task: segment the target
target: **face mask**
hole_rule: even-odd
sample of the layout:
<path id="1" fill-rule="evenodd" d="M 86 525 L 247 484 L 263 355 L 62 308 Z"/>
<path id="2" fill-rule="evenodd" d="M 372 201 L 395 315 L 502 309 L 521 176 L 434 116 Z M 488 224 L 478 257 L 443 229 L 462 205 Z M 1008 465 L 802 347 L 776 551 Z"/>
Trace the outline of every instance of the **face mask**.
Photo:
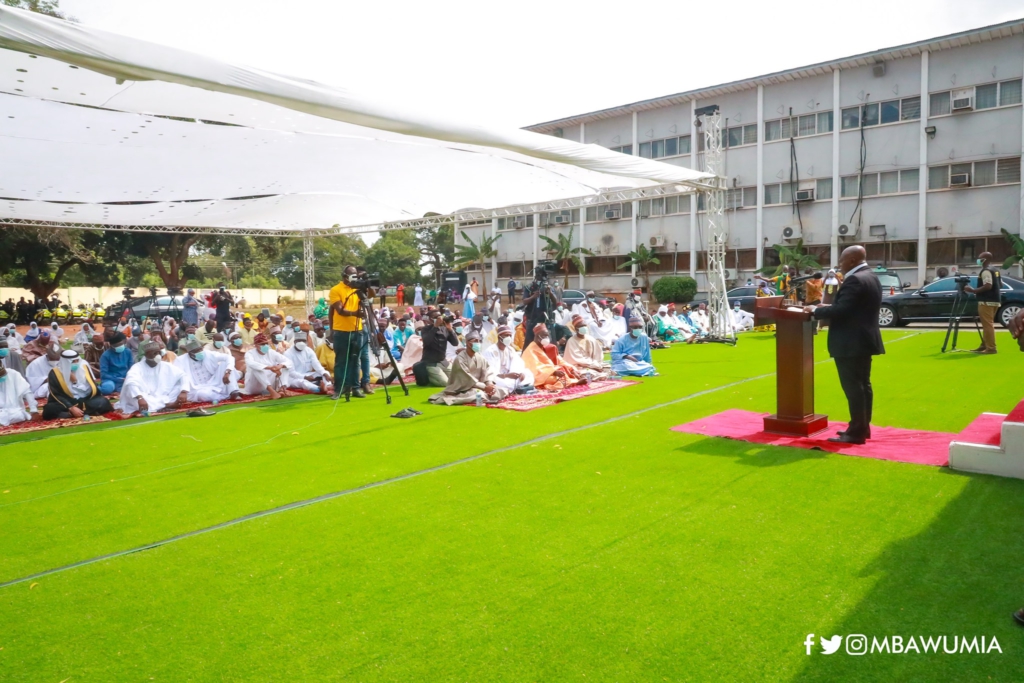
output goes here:
<path id="1" fill-rule="evenodd" d="M 9 349 L 7 348 L 0 348 L 0 358 L 8 357 L 9 353 Z"/>
<path id="2" fill-rule="evenodd" d="M 160 361 L 156 358 L 146 358 L 145 362 L 148 366 L 152 367 L 156 367 Z"/>
<path id="3" fill-rule="evenodd" d="M 617 320 L 621 319 L 621 316 L 617 315 L 613 315 L 613 319 Z"/>
<path id="4" fill-rule="evenodd" d="M 456 334 L 462 334 L 463 332 L 463 327 L 461 326 L 457 326 L 459 327 L 454 327 L 454 330 Z"/>
<path id="5" fill-rule="evenodd" d="M 975 260 L 978 266 L 984 265 L 983 264 L 983 260 L 979 258 Z"/>
<path id="6" fill-rule="evenodd" d="M 641 328 L 636 328 L 630 330 L 631 335 L 635 338 L 637 338 L 641 336 L 643 332 Z"/>
<path id="7" fill-rule="evenodd" d="M 501 341 L 502 345 L 507 346 L 511 345 L 512 341 L 512 337 L 508 336 L 504 336 L 500 338 L 500 343 Z"/>
<path id="8" fill-rule="evenodd" d="M 59 361 L 48 361 L 49 366 L 52 368 L 56 368 L 58 365 Z"/>
<path id="9" fill-rule="evenodd" d="M 219 349 L 223 347 L 224 343 L 224 342 L 215 340 L 213 343 L 215 347 Z"/>
<path id="10" fill-rule="evenodd" d="M 481 348 L 481 344 L 478 342 L 474 342 L 470 345 L 474 353 L 479 353 Z"/>
<path id="11" fill-rule="evenodd" d="M 293 329 L 295 332 L 299 332 L 301 331 L 301 327 L 298 325 L 297 325 L 293 327 Z"/>
<path id="12" fill-rule="evenodd" d="M 734 311 L 738 311 L 737 312 L 740 310 L 740 306 L 738 304 L 734 306 Z"/>
<path id="13" fill-rule="evenodd" d="M 546 345 L 549 341 L 549 337 L 538 337 L 537 339 L 539 344 L 542 345 Z"/>
<path id="14" fill-rule="evenodd" d="M 577 333 L 581 335 L 586 335 L 589 329 L 585 326 L 579 326 L 581 327 L 577 327 Z"/>
<path id="15" fill-rule="evenodd" d="M 167 350 L 165 349 L 161 349 L 160 351 L 160 355 L 161 357 L 165 357 L 167 353 Z"/>
<path id="16" fill-rule="evenodd" d="M 190 340 L 194 340 L 196 339 L 196 335 L 191 333 L 187 335 L 187 338 Z"/>
<path id="17" fill-rule="evenodd" d="M 239 347 L 243 345 L 243 340 L 239 338 L 240 339 L 236 339 L 232 340 L 232 344 L 237 347 Z"/>
<path id="18" fill-rule="evenodd" d="M 489 321 L 489 317 L 488 315 L 484 315 L 482 318 L 483 321 L 485 322 Z"/>
<path id="19" fill-rule="evenodd" d="M 259 347 L 260 353 L 264 354 L 268 353 L 269 349 L 269 345 L 264 344 Z"/>
<path id="20" fill-rule="evenodd" d="M 80 364 L 78 363 L 71 363 L 70 368 L 73 373 L 77 373 L 80 368 Z"/>
<path id="21" fill-rule="evenodd" d="M 0 384 L 4 383 L 7 381 L 8 377 L 6 374 L 2 376 L 0 376 Z"/>
<path id="22" fill-rule="evenodd" d="M 564 311 L 564 306 L 560 305 L 557 308 L 557 309 L 559 312 Z"/>
<path id="23" fill-rule="evenodd" d="M 305 350 L 307 346 L 305 342 L 296 342 L 294 346 L 295 346 L 296 350 L 300 351 Z"/>
<path id="24" fill-rule="evenodd" d="M 274 334 L 274 341 L 277 342 L 281 342 L 283 339 L 283 335 L 278 334 Z"/>
<path id="25" fill-rule="evenodd" d="M 590 302 L 594 302 L 595 298 L 593 297 L 587 297 L 587 300 Z"/>

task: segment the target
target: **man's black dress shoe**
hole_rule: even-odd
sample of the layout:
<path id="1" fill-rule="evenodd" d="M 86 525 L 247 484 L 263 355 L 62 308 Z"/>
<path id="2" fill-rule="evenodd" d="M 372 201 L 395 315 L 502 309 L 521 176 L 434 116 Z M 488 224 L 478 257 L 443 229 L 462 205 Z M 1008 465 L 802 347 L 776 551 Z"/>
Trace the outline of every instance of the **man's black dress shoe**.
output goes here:
<path id="1" fill-rule="evenodd" d="M 863 445 L 866 441 L 862 439 L 854 439 L 850 437 L 845 434 L 841 435 L 843 436 L 838 436 L 827 439 L 828 442 L 839 443 L 852 444 Z"/>

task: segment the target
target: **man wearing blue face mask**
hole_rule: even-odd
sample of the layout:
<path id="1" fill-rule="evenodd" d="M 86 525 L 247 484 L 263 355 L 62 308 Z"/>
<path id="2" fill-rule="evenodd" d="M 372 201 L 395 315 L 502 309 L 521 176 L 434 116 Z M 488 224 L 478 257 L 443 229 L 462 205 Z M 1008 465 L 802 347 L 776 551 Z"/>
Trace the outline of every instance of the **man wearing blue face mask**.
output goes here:
<path id="1" fill-rule="evenodd" d="M 629 333 L 615 341 L 611 350 L 612 370 L 615 374 L 633 376 L 658 376 L 656 370 L 652 363 L 650 344 L 648 339 L 643 330 L 643 323 L 640 318 L 632 317 L 629 321 Z"/>
<path id="2" fill-rule="evenodd" d="M 103 394 L 108 395 L 120 392 L 128 372 L 134 363 L 133 355 L 126 347 L 127 340 L 124 334 L 116 331 L 108 340 L 109 348 L 103 352 L 100 358 L 100 366 L 102 381 L 100 387 Z"/>
<path id="3" fill-rule="evenodd" d="M 185 347 L 187 354 L 179 356 L 173 364 L 183 372 L 185 379 L 184 390 L 188 392 L 187 401 L 203 403 L 239 398 L 241 394 L 238 387 L 240 376 L 233 366 L 230 357 L 220 353 L 210 353 L 205 351 L 198 341 L 191 341 Z"/>
<path id="4" fill-rule="evenodd" d="M 429 399 L 433 404 L 458 405 L 478 402 L 478 398 L 487 403 L 496 403 L 507 397 L 508 393 L 505 389 L 497 386 L 491 365 L 482 353 L 481 337 L 477 332 L 471 331 L 466 334 L 466 347 L 459 349 L 452 364 L 445 390 L 434 395 Z"/>

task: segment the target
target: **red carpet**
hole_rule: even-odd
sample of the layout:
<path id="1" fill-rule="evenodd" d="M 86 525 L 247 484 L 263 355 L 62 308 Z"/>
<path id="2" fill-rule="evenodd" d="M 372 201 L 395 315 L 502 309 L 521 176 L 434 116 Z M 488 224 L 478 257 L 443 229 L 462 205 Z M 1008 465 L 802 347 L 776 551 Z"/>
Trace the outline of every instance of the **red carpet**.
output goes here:
<path id="1" fill-rule="evenodd" d="M 987 413 L 980 416 L 960 434 L 872 426 L 872 438 L 863 445 L 829 443 L 827 439 L 834 436 L 839 429 L 845 429 L 847 423 L 830 421 L 828 430 L 812 437 L 789 437 L 764 432 L 762 418 L 767 414 L 734 409 L 681 425 L 673 427 L 672 431 L 735 439 L 752 443 L 820 450 L 843 454 L 901 462 L 939 466 L 947 466 L 949 445 L 952 440 L 999 444 L 999 429 L 1004 416 Z"/>

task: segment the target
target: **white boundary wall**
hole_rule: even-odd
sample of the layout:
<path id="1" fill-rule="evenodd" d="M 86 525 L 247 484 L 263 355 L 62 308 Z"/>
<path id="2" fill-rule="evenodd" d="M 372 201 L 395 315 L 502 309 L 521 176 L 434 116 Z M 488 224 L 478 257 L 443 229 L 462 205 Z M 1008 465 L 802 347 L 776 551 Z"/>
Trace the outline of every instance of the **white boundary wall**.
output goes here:
<path id="1" fill-rule="evenodd" d="M 115 304 L 122 300 L 121 287 L 63 287 L 55 290 L 62 302 L 74 305 L 81 303 L 90 305 L 95 301 L 105 306 Z M 239 297 L 245 298 L 247 307 L 262 306 L 272 307 L 277 305 L 278 297 L 291 297 L 292 302 L 302 302 L 306 296 L 303 289 L 243 289 L 229 289 L 238 301 Z M 0 304 L 10 298 L 16 302 L 22 297 L 30 301 L 33 297 L 29 290 L 11 287 L 0 287 Z M 131 287 L 136 290 L 136 296 L 148 296 L 148 289 L 143 286 Z M 329 290 L 316 290 L 316 297 L 328 298 Z M 211 289 L 197 289 L 197 295 L 208 293 Z M 159 295 L 166 295 L 166 288 L 158 288 Z"/>

